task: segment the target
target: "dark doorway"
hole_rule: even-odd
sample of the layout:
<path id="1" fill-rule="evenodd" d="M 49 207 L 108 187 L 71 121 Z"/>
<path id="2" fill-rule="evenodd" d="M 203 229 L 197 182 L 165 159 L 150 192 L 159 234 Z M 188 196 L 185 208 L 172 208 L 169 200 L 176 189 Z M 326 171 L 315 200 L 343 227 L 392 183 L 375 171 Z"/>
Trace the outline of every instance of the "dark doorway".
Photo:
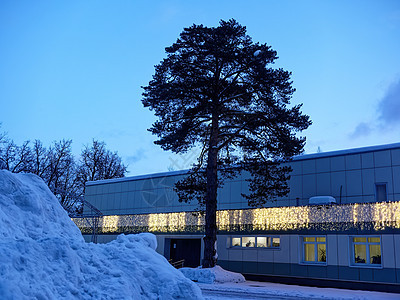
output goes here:
<path id="1" fill-rule="evenodd" d="M 174 262 L 184 259 L 185 260 L 184 265 L 186 267 L 198 267 L 200 264 L 201 242 L 201 239 L 171 239 L 170 250 L 170 259 Z"/>

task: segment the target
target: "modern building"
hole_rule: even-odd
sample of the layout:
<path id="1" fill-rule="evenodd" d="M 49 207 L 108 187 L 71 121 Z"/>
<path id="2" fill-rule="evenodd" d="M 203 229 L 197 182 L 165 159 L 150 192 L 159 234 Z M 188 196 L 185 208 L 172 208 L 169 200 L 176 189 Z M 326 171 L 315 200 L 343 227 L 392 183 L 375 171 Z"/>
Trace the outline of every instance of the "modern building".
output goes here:
<path id="1" fill-rule="evenodd" d="M 292 168 L 289 194 L 257 209 L 249 207 L 241 194 L 247 192 L 249 174 L 244 173 L 232 180 L 227 180 L 218 194 L 218 235 L 217 240 L 218 264 L 228 270 L 243 273 L 247 277 L 287 282 L 400 291 L 400 143 L 394 144 L 299 156 L 288 162 Z M 98 242 L 108 242 L 121 233 L 153 232 L 157 236 L 158 244 L 157 251 L 172 261 L 184 259 L 187 266 L 199 266 L 202 258 L 203 248 L 204 217 L 197 210 L 197 203 L 180 203 L 173 189 L 175 182 L 186 176 L 187 171 L 180 171 L 91 182 L 86 185 L 86 200 L 105 214 L 98 219 Z M 74 219 L 88 241 L 91 234 L 90 219 Z"/>

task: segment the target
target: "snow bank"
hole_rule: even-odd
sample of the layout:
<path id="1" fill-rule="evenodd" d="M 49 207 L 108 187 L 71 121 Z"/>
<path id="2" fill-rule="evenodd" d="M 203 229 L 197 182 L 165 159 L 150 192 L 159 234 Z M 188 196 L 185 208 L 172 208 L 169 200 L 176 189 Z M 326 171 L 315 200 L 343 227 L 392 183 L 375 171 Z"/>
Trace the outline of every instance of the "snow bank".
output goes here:
<path id="1" fill-rule="evenodd" d="M 14 174 L 0 169 L 0 299 L 172 299 L 202 299 L 201 292 L 197 286 L 169 264 L 164 257 L 155 252 L 157 244 L 153 234 L 121 235 L 114 241 L 107 244 L 89 244 L 85 243 L 78 229 L 40 178 L 30 174 Z"/>
<path id="2" fill-rule="evenodd" d="M 235 283 L 244 282 L 245 280 L 244 276 L 240 273 L 236 273 L 225 270 L 219 266 L 216 266 L 212 268 L 183 268 L 179 269 L 185 276 L 193 281 L 201 283 L 209 283 L 207 284 L 220 283 L 233 282 Z"/>

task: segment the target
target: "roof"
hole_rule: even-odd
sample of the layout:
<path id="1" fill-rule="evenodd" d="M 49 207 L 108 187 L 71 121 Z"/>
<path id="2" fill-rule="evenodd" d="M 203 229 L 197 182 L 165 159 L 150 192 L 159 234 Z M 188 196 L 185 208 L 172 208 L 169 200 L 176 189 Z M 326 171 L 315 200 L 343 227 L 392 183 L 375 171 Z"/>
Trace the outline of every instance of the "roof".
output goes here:
<path id="1" fill-rule="evenodd" d="M 392 144 L 380 145 L 358 148 L 357 148 L 342 150 L 326 152 L 316 153 L 310 154 L 306 154 L 293 157 L 293 160 L 303 160 L 320 158 L 329 157 L 340 156 L 354 154 L 358 154 L 372 152 L 373 152 L 396 149 L 400 149 L 400 143 L 394 143 Z"/>
<path id="2" fill-rule="evenodd" d="M 356 154 L 388 150 L 396 149 L 400 149 L 400 143 L 395 143 L 391 144 L 381 145 L 342 150 L 301 155 L 293 157 L 294 161 L 315 159 Z M 183 175 L 187 174 L 191 170 L 181 170 L 177 171 L 172 171 L 156 173 L 136 176 L 132 176 L 119 178 L 99 180 L 95 181 L 90 181 L 86 183 L 87 186 L 101 184 L 130 181 L 135 180 L 148 179 L 152 178 L 172 176 Z"/>

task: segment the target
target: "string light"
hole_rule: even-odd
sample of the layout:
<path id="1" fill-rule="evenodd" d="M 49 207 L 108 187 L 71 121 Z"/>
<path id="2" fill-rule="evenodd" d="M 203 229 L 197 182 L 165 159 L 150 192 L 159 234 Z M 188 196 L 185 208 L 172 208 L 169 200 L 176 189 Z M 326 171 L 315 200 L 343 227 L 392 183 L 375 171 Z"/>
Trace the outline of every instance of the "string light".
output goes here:
<path id="1" fill-rule="evenodd" d="M 400 229 L 400 201 L 395 202 L 363 203 L 337 205 L 282 207 L 233 210 L 221 210 L 217 212 L 218 231 L 223 232 L 254 231 L 283 231 L 307 229 L 328 230 L 346 230 L 357 228 L 379 231 L 389 228 Z M 204 231 L 204 216 L 191 212 L 180 212 L 176 213 L 141 214 L 127 215 L 113 215 L 100 217 L 98 233 L 148 232 L 170 233 L 189 232 L 198 233 Z M 91 233 L 91 218 L 73 218 L 73 220 L 83 233 Z"/>

